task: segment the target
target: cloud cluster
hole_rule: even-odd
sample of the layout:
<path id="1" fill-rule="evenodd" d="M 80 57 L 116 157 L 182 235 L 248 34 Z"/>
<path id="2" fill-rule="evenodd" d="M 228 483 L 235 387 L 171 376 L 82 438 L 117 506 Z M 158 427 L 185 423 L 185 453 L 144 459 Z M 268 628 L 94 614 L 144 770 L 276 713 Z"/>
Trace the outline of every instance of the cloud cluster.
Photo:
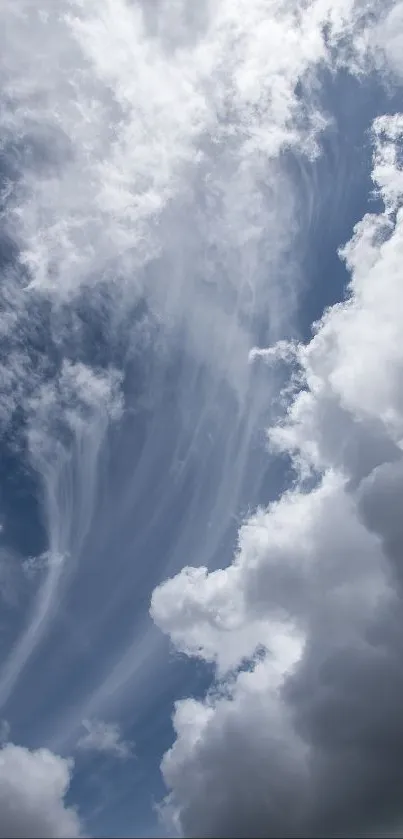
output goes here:
<path id="1" fill-rule="evenodd" d="M 283 258 L 298 225 L 295 216 L 295 192 L 280 157 L 283 151 L 309 157 L 317 153 L 317 139 L 327 123 L 318 100 L 315 76 L 324 66 L 332 66 L 335 49 L 340 63 L 348 63 L 355 71 L 363 59 L 371 14 L 379 8 L 375 0 L 365 7 L 355 0 L 315 0 L 310 4 L 268 0 L 200 2 L 198 14 L 190 12 L 189 2 L 130 3 L 126 0 L 46 4 L 46 10 L 28 0 L 6 0 L 4 7 L 7 35 L 3 47 L 1 139 L 9 168 L 6 178 L 4 222 L 31 291 L 71 301 L 81 288 L 117 282 L 126 299 L 146 298 L 155 316 L 169 326 L 187 322 L 194 351 L 231 377 L 234 386 L 245 363 L 253 318 L 264 309 L 274 331 L 284 323 L 284 290 L 290 291 Z M 286 306 L 288 314 L 294 305 L 289 293 Z M 312 204 L 312 195 L 305 195 L 305 206 Z M 25 361 L 16 354 L 16 369 Z M 307 177 L 307 191 L 315 189 Z"/>
<path id="2" fill-rule="evenodd" d="M 23 839 L 30 837 L 37 839 L 44 837 L 48 839 L 75 839 L 83 835 L 77 813 L 65 804 L 65 797 L 70 785 L 72 762 L 62 758 L 45 749 L 33 751 L 11 743 L 7 743 L 0 748 L 0 836 L 6 839 Z"/>
<path id="3" fill-rule="evenodd" d="M 257 322 L 263 318 L 277 338 L 294 304 L 293 294 L 288 295 L 286 315 L 283 304 L 293 269 L 289 248 L 296 230 L 295 193 L 285 162 L 285 152 L 306 161 L 317 153 L 319 136 L 327 124 L 317 93 L 317 74 L 332 63 L 334 51 L 355 70 L 365 51 L 365 35 L 376 0 L 366 10 L 356 0 L 315 0 L 311 4 L 271 0 L 200 2 L 197 14 L 188 2 L 69 1 L 41 5 L 30 0 L 3 0 L 4 34 L 0 34 L 2 107 L 1 112 L 1 210 L 6 268 L 1 289 L 0 425 L 12 434 L 27 421 L 29 454 L 42 482 L 50 564 L 27 624 L 0 673 L 0 700 L 6 701 L 28 659 L 42 639 L 58 602 L 61 581 L 73 578 L 91 524 L 101 458 L 109 421 L 119 415 L 119 375 L 111 364 L 117 335 L 123 346 L 122 358 L 129 356 L 136 331 L 129 316 L 140 301 L 167 334 L 180 332 L 188 363 L 179 402 L 184 426 L 195 407 L 190 401 L 201 369 L 207 380 L 205 404 L 213 404 L 217 388 L 228 387 L 240 410 L 234 440 L 243 423 L 242 454 L 217 489 L 228 510 L 238 489 L 265 396 L 252 390 L 248 356 Z M 223 531 L 222 522 L 211 530 L 211 556 Z M 155 440 L 150 438 L 147 453 L 154 467 Z M 353 26 L 355 43 L 346 50 L 344 41 Z M 93 364 L 102 343 L 102 370 Z M 157 416 L 151 428 L 163 429 L 164 421 Z"/>
<path id="4" fill-rule="evenodd" d="M 42 481 L 48 548 L 27 621 L 0 672 L 0 702 L 6 702 L 70 586 L 72 603 L 80 602 L 80 568 L 97 498 L 99 467 L 110 421 L 120 417 L 122 376 L 115 370 L 113 354 L 116 334 L 130 356 L 135 331 L 131 314 L 140 301 L 166 334 L 185 332 L 182 388 L 179 399 L 186 460 L 206 417 L 186 437 L 196 412 L 191 400 L 203 372 L 203 404 L 213 405 L 218 390 L 236 395 L 231 444 L 221 457 L 223 477 L 213 497 L 220 517 L 235 501 L 266 393 L 252 391 L 253 369 L 247 365 L 257 321 L 267 320 L 270 337 L 278 338 L 295 304 L 291 247 L 298 224 L 309 226 L 309 212 L 296 222 L 296 196 L 284 158 L 296 154 L 302 168 L 318 152 L 318 140 L 327 123 L 317 90 L 322 69 L 343 66 L 360 73 L 374 48 L 398 68 L 398 43 L 391 49 L 390 29 L 398 34 L 397 19 L 384 14 L 385 4 L 355 0 L 217 0 L 177 0 L 74 0 L 41 4 L 30 0 L 2 0 L 1 54 L 1 208 L 7 265 L 1 284 L 0 430 L 24 420 L 30 458 Z M 293 400 L 286 424 L 272 432 L 272 444 L 291 455 L 300 474 L 318 482 L 310 493 L 301 484 L 268 511 L 260 511 L 242 528 L 238 555 L 232 567 L 210 574 L 204 569 L 190 569 L 155 592 L 152 614 L 181 650 L 216 663 L 220 677 L 249 660 L 249 669 L 219 687 L 222 692 L 203 703 L 183 702 L 176 712 L 177 743 L 163 763 L 173 817 L 188 834 L 279 830 L 323 828 L 329 815 L 335 760 L 320 765 L 308 708 L 304 717 L 297 699 L 310 666 L 315 675 L 337 643 L 358 651 L 366 635 L 368 612 L 382 623 L 384 602 L 396 603 L 388 577 L 399 541 L 399 511 L 388 502 L 389 535 L 383 535 L 381 508 L 373 499 L 399 485 L 400 453 L 398 387 L 398 297 L 377 281 L 385 269 L 391 289 L 396 289 L 400 195 L 398 159 L 394 151 L 401 122 L 388 119 L 376 124 L 377 149 L 374 176 L 387 208 L 382 218 L 366 218 L 345 252 L 353 277 L 351 302 L 327 315 L 307 349 L 281 345 L 260 355 L 299 365 L 306 392 Z M 99 695 L 113 682 L 120 688 L 148 654 L 143 628 L 134 641 L 108 637 L 115 668 L 100 676 Z M 136 589 L 137 579 L 132 565 L 113 584 L 93 588 L 87 619 L 100 641 L 110 602 L 119 618 L 127 579 Z M 144 474 L 154 481 L 166 432 L 164 412 L 154 414 L 126 512 L 136 493 L 144 496 Z M 59 784 L 52 799 L 37 791 L 49 817 L 68 784 L 68 767 L 55 758 L 6 746 L 2 757 L 19 762 L 19 775 L 50 760 Z M 80 746 L 125 755 L 117 729 L 92 720 Z M 209 559 L 222 540 L 223 521 L 210 529 Z M 374 312 L 384 353 L 382 363 L 371 345 Z M 171 501 L 170 459 L 157 502 Z M 323 784 L 323 814 L 318 813 L 312 778 Z M 306 176 L 305 208 L 313 204 L 315 187 Z M 295 814 L 286 805 L 286 786 L 294 790 Z M 192 517 L 203 495 L 196 490 L 191 499 Z M 84 687 L 92 715 L 93 684 Z M 99 564 L 93 580 L 109 580 Z M 164 358 L 155 380 L 159 384 L 165 375 Z M 140 546 L 154 525 L 140 531 Z M 94 364 L 101 343 L 103 362 Z M 230 460 L 240 440 L 241 454 Z"/>
<path id="5" fill-rule="evenodd" d="M 403 184 L 401 166 L 402 114 L 378 118 L 373 125 L 374 154 L 373 181 L 385 211 L 364 216 L 340 254 L 352 274 L 346 301 L 330 308 L 316 326 L 312 341 L 298 348 L 294 390 L 284 422 L 268 432 L 273 448 L 291 456 L 296 472 L 295 485 L 267 510 L 259 510 L 240 530 L 238 551 L 231 566 L 214 572 L 189 568 L 154 591 L 152 616 L 182 651 L 216 663 L 220 680 L 204 701 L 178 701 L 174 717 L 176 740 L 161 767 L 170 792 L 163 812 L 187 836 L 324 836 L 399 835 L 403 822 L 401 797 L 403 732 L 400 710 L 403 696 L 402 615 L 403 381 L 402 322 Z"/>

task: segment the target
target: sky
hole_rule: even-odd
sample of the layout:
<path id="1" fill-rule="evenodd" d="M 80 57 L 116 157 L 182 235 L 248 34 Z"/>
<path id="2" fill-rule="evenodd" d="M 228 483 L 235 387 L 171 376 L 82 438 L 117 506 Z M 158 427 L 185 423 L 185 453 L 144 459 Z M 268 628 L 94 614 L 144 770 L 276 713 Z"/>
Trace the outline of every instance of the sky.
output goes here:
<path id="1" fill-rule="evenodd" d="M 391 0 L 0 0 L 0 837 L 329 837 L 403 837 L 403 643 L 402 501 L 403 497 L 403 153 L 403 1 Z"/>

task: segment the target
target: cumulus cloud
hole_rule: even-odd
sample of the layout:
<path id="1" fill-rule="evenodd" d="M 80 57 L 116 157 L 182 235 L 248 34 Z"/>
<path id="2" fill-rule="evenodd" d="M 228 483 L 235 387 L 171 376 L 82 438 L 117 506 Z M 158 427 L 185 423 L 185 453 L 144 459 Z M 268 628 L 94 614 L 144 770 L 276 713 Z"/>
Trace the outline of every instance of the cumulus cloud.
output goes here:
<path id="1" fill-rule="evenodd" d="M 374 156 L 373 185 L 384 201 L 384 212 L 366 215 L 356 227 L 352 238 L 340 253 L 352 275 L 346 301 L 327 310 L 308 344 L 298 347 L 298 385 L 283 421 L 268 433 L 272 447 L 291 456 L 296 475 L 295 486 L 267 509 L 258 510 L 240 530 L 238 551 L 231 566 L 214 572 L 189 568 L 154 591 L 151 614 L 180 650 L 217 663 L 220 680 L 204 701 L 178 701 L 174 716 L 176 740 L 163 759 L 162 772 L 170 792 L 163 813 L 178 830 L 187 836 L 398 836 L 403 822 L 401 757 L 403 738 L 400 709 L 403 696 L 402 640 L 402 531 L 401 506 L 403 495 L 402 310 L 403 188 L 400 153 L 403 135 L 401 114 L 378 118 L 373 125 Z M 245 670 L 243 662 L 248 655 L 251 665 Z"/>
<path id="2" fill-rule="evenodd" d="M 39 839 L 44 836 L 50 839 L 72 839 L 83 835 L 77 813 L 64 802 L 70 784 L 72 767 L 72 762 L 56 755 L 46 749 L 31 750 L 7 742 L 0 749 L 0 836 L 9 839 Z"/>
<path id="3" fill-rule="evenodd" d="M 108 722 L 92 719 L 94 720 L 83 720 L 82 725 L 86 732 L 78 739 L 76 747 L 79 751 L 100 753 L 124 760 L 128 758 L 132 755 L 132 744 L 122 739 L 120 727 L 117 723 Z"/>
<path id="4" fill-rule="evenodd" d="M 64 359 L 59 370 L 50 380 L 42 383 L 27 403 L 27 437 L 30 457 L 42 480 L 44 490 L 50 553 L 56 556 L 77 555 L 82 547 L 91 522 L 96 491 L 100 454 L 110 421 L 116 420 L 121 416 L 123 405 L 121 389 L 122 375 L 114 369 L 98 370 L 85 364 Z"/>

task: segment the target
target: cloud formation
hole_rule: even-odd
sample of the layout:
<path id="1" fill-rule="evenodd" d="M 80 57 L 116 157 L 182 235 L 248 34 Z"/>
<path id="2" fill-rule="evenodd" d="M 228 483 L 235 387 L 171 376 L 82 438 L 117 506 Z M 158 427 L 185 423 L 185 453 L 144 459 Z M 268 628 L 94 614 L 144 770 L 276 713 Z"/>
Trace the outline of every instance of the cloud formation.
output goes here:
<path id="1" fill-rule="evenodd" d="M 45 748 L 32 751 L 8 742 L 0 748 L 0 836 L 6 839 L 40 839 L 45 836 L 49 839 L 75 839 L 83 835 L 77 813 L 65 804 L 65 797 L 70 784 L 72 765 L 71 761 L 59 757 Z"/>
<path id="2" fill-rule="evenodd" d="M 62 587 L 75 572 L 92 520 L 96 495 L 100 454 L 110 420 L 120 418 L 122 407 L 120 388 L 121 377 L 115 370 L 97 371 L 83 364 L 64 360 L 58 373 L 51 381 L 42 383 L 27 404 L 27 436 L 30 457 L 42 481 L 45 517 L 49 541 L 49 550 L 40 561 L 45 570 L 33 606 L 29 621 L 0 669 L 0 703 L 6 701 L 29 658 L 44 634 L 60 600 Z"/>
<path id="3" fill-rule="evenodd" d="M 220 447 L 221 475 L 206 513 L 210 537 L 203 547 L 203 562 L 212 563 L 238 501 L 250 451 L 268 398 L 247 361 L 258 328 L 277 339 L 295 311 L 297 269 L 290 255 L 296 231 L 310 220 L 296 210 L 299 199 L 284 158 L 295 155 L 302 170 L 318 152 L 319 141 L 327 123 L 317 91 L 317 75 L 332 63 L 335 49 L 340 63 L 359 68 L 371 15 L 352 0 L 289 4 L 280 0 L 200 2 L 198 14 L 189 12 L 189 3 L 116 1 L 52 3 L 42 7 L 31 0 L 4 0 L 5 39 L 1 40 L 2 223 L 5 267 L 1 289 L 0 425 L 40 479 L 48 558 L 29 617 L 0 673 L 0 702 L 6 702 L 46 634 L 64 590 L 76 582 L 97 499 L 99 468 L 107 446 L 108 427 L 122 414 L 124 391 L 138 411 L 138 382 L 126 370 L 154 342 L 155 362 L 141 397 L 151 413 L 140 464 L 133 457 L 133 478 L 121 507 L 138 504 L 159 461 L 155 453 L 166 440 L 165 420 L 158 400 L 173 372 L 165 359 L 180 355 L 175 441 L 155 508 L 155 517 L 170 504 L 174 476 L 180 494 L 182 477 L 207 440 Z M 191 496 L 192 509 L 167 562 L 177 567 L 183 544 L 189 543 L 201 501 Z M 222 444 L 216 439 L 231 414 L 232 432 Z M 306 177 L 305 205 L 311 206 L 316 188 Z M 126 642 L 128 656 L 138 660 L 137 644 Z M 343 42 L 352 27 L 356 36 L 347 51 Z M 118 581 L 115 591 L 119 601 L 126 583 Z M 152 528 L 145 525 L 140 538 L 147 541 Z M 206 461 L 203 488 L 211 479 Z M 119 500 L 113 499 L 115 516 L 120 515 Z M 116 666 L 127 650 L 116 650 Z M 102 625 L 102 608 L 93 623 Z"/>
<path id="4" fill-rule="evenodd" d="M 127 757 L 119 728 L 100 719 L 122 704 L 129 684 L 139 718 L 138 696 L 165 696 L 160 669 L 162 643 L 147 614 L 149 592 L 190 553 L 201 568 L 187 569 L 154 592 L 152 616 L 180 650 L 215 664 L 220 682 L 205 702 L 182 702 L 175 713 L 176 743 L 162 765 L 172 796 L 165 809 L 186 834 L 326 831 L 337 798 L 345 800 L 337 781 L 340 765 L 347 779 L 363 764 L 369 777 L 385 741 L 364 761 L 361 745 L 346 756 L 339 744 L 324 747 L 318 719 L 326 718 L 333 684 L 356 693 L 361 651 L 373 655 L 368 635 L 390 632 L 385 609 L 394 615 L 398 601 L 399 507 L 394 503 L 400 482 L 399 231 L 401 116 L 375 122 L 374 182 L 385 203 L 385 214 L 365 217 L 343 254 L 352 275 L 351 300 L 325 315 L 308 347 L 284 342 L 295 312 L 300 274 L 294 244 L 307 239 L 319 189 L 310 169 L 330 121 L 320 81 L 340 69 L 356 76 L 377 68 L 398 77 L 402 4 L 355 0 L 62 0 L 2 0 L 1 145 L 0 430 L 6 451 L 18 452 L 25 469 L 34 470 L 46 541 L 39 560 L 23 564 L 32 570 L 23 610 L 10 625 L 11 643 L 0 667 L 0 704 L 20 698 L 35 665 L 35 719 L 49 737 L 77 743 L 77 730 L 86 718 L 80 750 Z M 274 380 L 258 359 L 289 364 L 297 387 L 285 422 L 271 431 L 271 445 L 294 460 L 297 485 L 267 510 L 260 510 L 240 529 L 238 554 L 230 567 L 210 572 L 250 487 L 258 493 L 266 467 L 250 478 L 262 417 L 268 414 Z M 347 824 L 366 822 L 359 809 L 361 791 L 350 782 Z M 335 652 L 345 647 L 355 659 L 347 676 Z M 99 477 L 111 451 L 115 457 L 107 488 Z M 303 691 L 314 675 L 318 713 Z M 1 563 L 0 588 L 4 599 L 11 563 Z M 392 771 L 388 803 L 392 822 L 397 780 Z M 60 782 L 56 798 L 41 800 L 50 812 L 66 787 Z M 15 751 L 21 763 L 45 754 Z M 295 813 L 286 806 L 286 788 L 294 791 Z M 255 350 L 257 335 L 275 346 Z M 388 636 L 379 646 L 389 654 L 394 645 Z M 294 164 L 300 175 L 297 187 L 290 171 Z"/>
<path id="5" fill-rule="evenodd" d="M 79 751 L 86 752 L 100 753 L 124 760 L 132 756 L 132 744 L 122 739 L 120 727 L 117 723 L 107 722 L 100 720 L 83 720 L 82 725 L 86 732 L 78 739 L 76 747 Z"/>
<path id="6" fill-rule="evenodd" d="M 161 766 L 169 791 L 164 814 L 186 836 L 327 836 L 398 835 L 403 823 L 401 754 L 403 733 L 400 709 L 403 695 L 402 628 L 401 510 L 403 483 L 403 358 L 400 338 L 403 306 L 401 268 L 403 242 L 402 115 L 394 114 L 377 119 L 373 126 L 373 181 L 385 211 L 364 216 L 340 254 L 352 275 L 346 300 L 326 311 L 308 344 L 299 346 L 294 378 L 295 390 L 284 421 L 268 432 L 272 447 L 292 457 L 296 475 L 296 485 L 266 510 L 259 510 L 240 530 L 238 551 L 231 566 L 214 572 L 189 568 L 154 591 L 152 615 L 181 651 L 216 663 L 221 680 L 204 701 L 178 701 L 174 717 L 176 740 Z M 243 661 L 255 661 L 245 670 Z"/>

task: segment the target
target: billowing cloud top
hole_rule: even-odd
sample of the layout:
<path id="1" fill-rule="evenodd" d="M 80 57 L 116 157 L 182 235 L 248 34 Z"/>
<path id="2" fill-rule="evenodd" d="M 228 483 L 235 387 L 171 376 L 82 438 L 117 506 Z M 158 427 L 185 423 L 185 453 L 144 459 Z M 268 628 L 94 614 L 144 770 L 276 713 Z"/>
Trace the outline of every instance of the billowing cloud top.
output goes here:
<path id="1" fill-rule="evenodd" d="M 297 484 L 266 510 L 259 510 L 240 530 L 238 551 L 230 567 L 208 573 L 206 569 L 187 568 L 154 592 L 152 614 L 180 650 L 216 662 L 222 685 L 204 701 L 182 700 L 177 706 L 174 719 L 177 740 L 163 760 L 163 774 L 172 792 L 166 803 L 167 812 L 188 836 L 326 836 L 389 835 L 403 825 L 400 789 L 403 779 L 400 759 L 402 730 L 400 709 L 403 685 L 402 652 L 402 528 L 401 505 L 403 485 L 402 314 L 403 181 L 399 155 L 403 136 L 403 116 L 394 114 L 374 121 L 374 184 L 385 205 L 384 213 L 366 215 L 341 253 L 352 275 L 347 300 L 329 309 L 317 325 L 313 339 L 297 350 L 298 386 L 283 422 L 268 432 L 272 445 L 291 456 L 296 470 Z M 251 669 L 237 671 L 245 659 L 253 659 L 259 649 L 259 655 Z"/>

